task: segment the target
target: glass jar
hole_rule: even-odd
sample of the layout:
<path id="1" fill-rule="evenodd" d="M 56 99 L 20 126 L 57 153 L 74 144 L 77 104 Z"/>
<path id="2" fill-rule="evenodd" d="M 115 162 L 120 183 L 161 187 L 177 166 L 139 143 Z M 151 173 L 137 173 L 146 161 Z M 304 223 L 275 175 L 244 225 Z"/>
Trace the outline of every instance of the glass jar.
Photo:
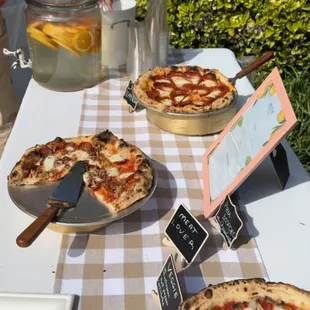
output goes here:
<path id="1" fill-rule="evenodd" d="M 33 78 L 40 84 L 46 88 L 58 91 L 75 91 L 94 86 L 100 82 L 101 62 L 101 19 L 100 10 L 97 4 L 97 0 L 26 0 L 27 6 L 25 13 L 28 42 L 32 67 Z"/>

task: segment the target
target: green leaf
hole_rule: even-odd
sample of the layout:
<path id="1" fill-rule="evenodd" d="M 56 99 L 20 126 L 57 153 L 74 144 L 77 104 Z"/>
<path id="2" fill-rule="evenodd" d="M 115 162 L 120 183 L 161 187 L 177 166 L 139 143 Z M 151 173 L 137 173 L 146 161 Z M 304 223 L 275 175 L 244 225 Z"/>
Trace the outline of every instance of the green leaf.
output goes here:
<path id="1" fill-rule="evenodd" d="M 247 156 L 245 160 L 245 166 L 246 166 L 251 162 L 252 158 L 249 156 Z"/>
<path id="2" fill-rule="evenodd" d="M 268 27 L 265 32 L 265 38 L 268 38 L 273 35 L 274 31 L 275 30 L 271 27 Z"/>
<path id="3" fill-rule="evenodd" d="M 241 127 L 243 123 L 244 119 L 242 116 L 238 121 L 237 123 L 239 127 Z"/>
<path id="4" fill-rule="evenodd" d="M 233 28 L 229 28 L 228 30 L 228 34 L 232 37 L 233 37 L 235 32 Z"/>

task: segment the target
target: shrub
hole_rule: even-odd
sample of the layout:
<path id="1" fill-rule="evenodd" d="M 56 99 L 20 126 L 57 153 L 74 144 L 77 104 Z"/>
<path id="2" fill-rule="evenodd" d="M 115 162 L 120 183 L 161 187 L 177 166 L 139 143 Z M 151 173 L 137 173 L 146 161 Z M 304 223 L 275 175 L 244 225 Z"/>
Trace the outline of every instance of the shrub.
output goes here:
<path id="1" fill-rule="evenodd" d="M 171 45 L 176 48 L 192 48 L 221 47 L 228 48 L 235 52 L 237 56 L 252 55 L 261 55 L 264 51 L 274 50 L 276 58 L 264 66 L 267 72 L 277 64 L 281 72 L 286 71 L 292 67 L 299 69 L 304 68 L 310 59 L 310 6 L 307 0 L 187 0 L 167 0 L 168 6 L 168 17 L 171 31 L 170 36 Z M 137 0 L 138 6 L 138 15 L 143 16 L 146 11 L 147 0 Z"/>

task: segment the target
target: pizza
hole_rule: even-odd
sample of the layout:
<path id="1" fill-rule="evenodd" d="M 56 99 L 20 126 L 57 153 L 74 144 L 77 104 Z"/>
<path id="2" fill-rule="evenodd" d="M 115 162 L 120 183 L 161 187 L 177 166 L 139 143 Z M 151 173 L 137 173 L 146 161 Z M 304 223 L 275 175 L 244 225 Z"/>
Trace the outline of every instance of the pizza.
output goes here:
<path id="1" fill-rule="evenodd" d="M 310 309 L 310 292 L 303 290 L 291 285 L 282 283 L 265 282 L 263 279 L 250 279 L 246 280 L 236 280 L 208 287 L 200 292 L 196 295 L 191 297 L 185 301 L 179 306 L 179 310 L 257 310 L 303 310 Z"/>
<path id="2" fill-rule="evenodd" d="M 223 108 L 231 104 L 235 99 L 237 95 L 236 89 L 229 81 L 226 77 L 217 70 L 213 69 L 206 69 L 196 66 L 173 66 L 171 67 L 157 67 L 152 70 L 149 70 L 140 75 L 134 84 L 134 93 L 137 98 L 142 104 L 156 109 L 161 111 L 183 113 L 199 113 L 206 112 Z"/>
<path id="3" fill-rule="evenodd" d="M 87 161 L 88 165 L 87 170 L 83 176 L 85 184 L 89 191 L 102 203 L 108 207 L 111 211 L 116 213 L 125 209 L 137 201 L 148 195 L 153 179 L 153 172 L 151 167 L 143 152 L 136 147 L 115 136 L 109 131 L 105 131 L 97 135 L 62 139 L 58 137 L 54 140 L 42 145 L 37 145 L 27 150 L 22 157 L 16 164 L 8 177 L 9 186 L 26 186 L 53 183 L 63 178 L 70 170 L 75 163 L 79 161 Z"/>

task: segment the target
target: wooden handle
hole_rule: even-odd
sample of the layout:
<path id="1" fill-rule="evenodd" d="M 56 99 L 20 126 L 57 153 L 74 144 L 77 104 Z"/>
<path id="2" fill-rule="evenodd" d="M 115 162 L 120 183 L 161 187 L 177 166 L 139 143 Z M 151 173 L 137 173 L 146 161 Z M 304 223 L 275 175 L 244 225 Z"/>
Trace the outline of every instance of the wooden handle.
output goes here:
<path id="1" fill-rule="evenodd" d="M 265 53 L 262 56 L 256 59 L 246 67 L 243 69 L 238 73 L 237 74 L 235 78 L 238 79 L 240 79 L 246 75 L 250 73 L 268 61 L 274 56 L 273 52 L 270 51 Z"/>
<path id="2" fill-rule="evenodd" d="M 59 208 L 55 207 L 50 207 L 46 210 L 31 224 L 17 237 L 16 242 L 19 247 L 29 247 L 46 227 L 55 217 L 57 214 L 59 210 Z"/>

